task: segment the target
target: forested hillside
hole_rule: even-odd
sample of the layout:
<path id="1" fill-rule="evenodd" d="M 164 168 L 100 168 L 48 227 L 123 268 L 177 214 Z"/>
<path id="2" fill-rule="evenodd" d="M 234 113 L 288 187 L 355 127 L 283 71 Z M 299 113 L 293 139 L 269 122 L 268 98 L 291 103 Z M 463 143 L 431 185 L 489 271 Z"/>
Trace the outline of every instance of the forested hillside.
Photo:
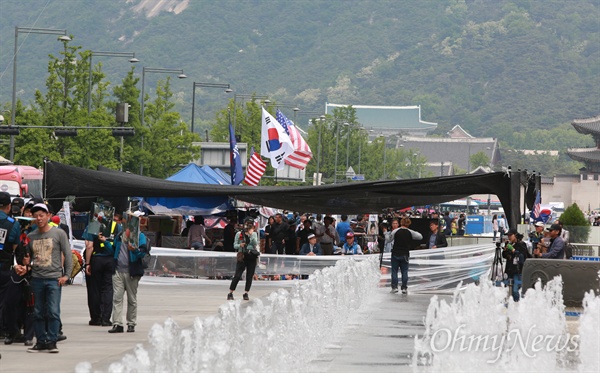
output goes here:
<path id="1" fill-rule="evenodd" d="M 516 146 L 523 139 L 513 134 L 538 129 L 551 129 L 577 118 L 597 115 L 600 111 L 600 2 L 596 0 L 565 1 L 561 0 L 529 1 L 524 0 L 332 1 L 169 1 L 170 10 L 157 11 L 152 0 L 115 1 L 97 0 L 75 1 L 1 0 L 0 104 L 10 108 L 12 76 L 12 60 L 15 25 L 66 29 L 74 38 L 71 44 L 93 51 L 133 51 L 141 61 L 135 69 L 141 76 L 141 66 L 183 68 L 189 80 L 173 82 L 174 99 L 184 121 L 189 123 L 193 81 L 230 83 L 237 93 L 267 95 L 280 102 L 292 104 L 306 111 L 323 111 L 325 102 L 371 105 L 422 105 L 423 120 L 440 123 L 440 135 L 458 123 L 476 136 L 493 136 L 510 146 Z M 20 100 L 32 101 L 35 88 L 43 90 L 47 72 L 47 54 L 59 54 L 63 45 L 53 42 L 53 36 L 19 34 L 17 94 Z M 227 97 L 213 89 L 197 89 L 196 113 L 203 121 L 199 126 L 208 126 L 216 111 L 226 105 Z M 120 83 L 129 68 L 123 60 L 98 58 L 113 85 Z M 533 138 L 525 146 L 542 149 L 548 145 Z M 147 77 L 147 87 L 154 88 L 160 76 Z"/>

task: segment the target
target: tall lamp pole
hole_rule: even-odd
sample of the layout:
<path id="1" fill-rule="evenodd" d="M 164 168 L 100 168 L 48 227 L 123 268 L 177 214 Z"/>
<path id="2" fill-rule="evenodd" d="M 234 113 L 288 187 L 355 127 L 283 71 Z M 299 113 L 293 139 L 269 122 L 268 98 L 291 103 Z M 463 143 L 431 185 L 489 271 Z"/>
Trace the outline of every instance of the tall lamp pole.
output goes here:
<path id="1" fill-rule="evenodd" d="M 178 74 L 178 78 L 181 79 L 187 78 L 182 69 L 155 68 L 143 67 L 142 80 L 141 105 L 141 127 L 145 128 L 144 108 L 145 78 L 146 73 L 157 73 L 174 74 Z M 140 164 L 140 175 L 143 175 L 143 159 Z M 141 149 L 143 149 L 144 143 L 144 137 L 142 133 L 141 142 Z"/>
<path id="2" fill-rule="evenodd" d="M 337 121 L 336 124 L 337 128 L 336 145 L 336 153 L 334 171 L 334 184 L 337 184 L 337 177 L 338 157 L 338 151 L 340 132 L 340 125 Z M 344 125 L 348 125 L 348 123 L 344 123 Z"/>
<path id="3" fill-rule="evenodd" d="M 15 26 L 15 33 L 14 50 L 13 59 L 13 73 L 12 92 L 11 115 L 11 125 L 16 125 L 16 91 L 17 69 L 18 40 L 18 33 L 39 34 L 61 35 L 58 40 L 63 42 L 72 40 L 67 34 L 67 30 L 63 29 L 38 28 L 28 27 L 21 27 Z M 10 153 L 9 157 L 10 161 L 14 161 L 15 142 L 14 135 L 10 135 Z"/>
<path id="4" fill-rule="evenodd" d="M 193 82 L 193 90 L 192 105 L 191 128 L 191 132 L 194 133 L 195 106 L 195 101 L 196 103 L 195 96 L 196 88 L 198 87 L 219 88 L 224 89 L 225 94 L 226 93 L 230 93 L 234 91 L 230 88 L 230 84 L 212 83 Z"/>
<path id="5" fill-rule="evenodd" d="M 238 98 L 244 99 L 257 100 L 255 99 L 261 100 L 265 103 L 270 103 L 269 99 L 268 101 L 268 96 L 251 94 L 240 94 L 236 93 L 235 95 L 234 93 L 233 114 L 233 124 L 234 130 L 237 134 L 237 129 L 236 120 L 237 116 L 236 107 L 236 102 Z M 240 129 L 240 141 L 241 139 L 241 127 Z"/>
<path id="6" fill-rule="evenodd" d="M 131 52 L 122 52 L 90 51 L 89 72 L 89 76 L 88 81 L 89 79 L 88 96 L 88 115 L 92 114 L 91 113 L 91 106 L 92 98 L 91 100 L 93 83 L 92 80 L 92 72 L 93 64 L 92 62 L 93 56 L 116 57 L 125 58 L 129 58 L 129 63 L 136 63 L 140 61 L 135 57 L 135 53 Z M 88 127 L 90 124 L 88 121 Z"/>

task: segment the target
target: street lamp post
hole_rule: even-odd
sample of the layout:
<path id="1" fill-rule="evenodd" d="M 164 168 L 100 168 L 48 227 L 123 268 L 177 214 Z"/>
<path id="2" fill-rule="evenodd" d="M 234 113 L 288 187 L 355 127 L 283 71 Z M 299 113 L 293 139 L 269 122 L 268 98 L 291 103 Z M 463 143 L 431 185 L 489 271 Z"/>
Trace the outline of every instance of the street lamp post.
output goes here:
<path id="1" fill-rule="evenodd" d="M 212 83 L 193 82 L 193 90 L 192 105 L 191 128 L 191 132 L 194 133 L 195 106 L 195 95 L 196 89 L 197 87 L 218 88 L 224 89 L 225 94 L 226 93 L 230 93 L 234 91 L 230 88 L 230 84 Z"/>
<path id="2" fill-rule="evenodd" d="M 242 99 L 247 99 L 256 100 L 254 99 L 262 100 L 266 103 L 270 103 L 269 99 L 268 101 L 268 96 L 261 95 L 247 94 L 240 94 L 236 93 L 235 95 L 234 93 L 233 113 L 234 117 L 233 118 L 234 122 L 233 123 L 234 131 L 237 132 L 236 120 L 237 116 L 236 107 L 236 102 L 238 97 Z M 241 139 L 241 127 L 240 129 L 240 141 Z"/>
<path id="3" fill-rule="evenodd" d="M 336 124 L 337 129 L 336 144 L 336 151 L 334 171 L 334 184 L 337 184 L 337 176 L 338 156 L 339 139 L 340 135 L 340 125 L 337 121 Z M 344 125 L 348 125 L 348 123 L 344 123 Z"/>
<path id="4" fill-rule="evenodd" d="M 386 180 L 386 153 L 387 139 L 384 135 L 383 137 L 383 180 Z"/>
<path id="5" fill-rule="evenodd" d="M 179 79 L 187 78 L 182 69 L 157 68 L 143 67 L 142 78 L 141 106 L 141 127 L 145 128 L 144 108 L 145 106 L 144 102 L 145 84 L 145 73 L 155 73 L 178 74 Z M 144 150 L 143 149 L 144 143 L 144 137 L 142 133 L 141 140 L 141 145 L 140 149 Z M 140 164 L 140 175 L 143 175 L 143 159 Z"/>
<path id="6" fill-rule="evenodd" d="M 72 39 L 67 35 L 67 31 L 63 29 L 37 28 L 29 27 L 21 27 L 15 26 L 15 35 L 13 59 L 13 73 L 12 92 L 11 115 L 11 125 L 16 125 L 16 90 L 17 68 L 18 40 L 18 35 L 20 32 L 32 34 L 42 34 L 59 35 L 59 41 L 69 41 Z M 15 142 L 14 135 L 10 135 L 10 153 L 9 158 L 12 162 L 14 160 Z"/>
<path id="7" fill-rule="evenodd" d="M 129 63 L 136 63 L 140 61 L 135 57 L 135 53 L 131 52 L 122 52 L 90 51 L 89 70 L 89 76 L 88 99 L 88 115 L 92 114 L 91 113 L 91 104 L 92 88 L 93 84 L 92 79 L 92 72 L 93 64 L 92 62 L 93 56 L 116 57 L 125 58 L 129 58 Z M 90 124 L 88 120 L 88 127 Z"/>
<path id="8" fill-rule="evenodd" d="M 349 143 L 351 131 L 350 125 L 346 123 L 345 125 L 347 125 L 347 140 L 346 159 L 346 173 L 349 168 Z"/>
<path id="9" fill-rule="evenodd" d="M 362 143 L 362 139 L 360 135 L 361 134 L 359 131 L 359 141 L 358 160 L 358 174 L 361 174 L 361 159 Z M 367 131 L 367 143 L 369 140 L 369 134 L 374 131 L 372 129 Z M 361 126 L 360 131 L 364 130 L 363 129 Z"/>

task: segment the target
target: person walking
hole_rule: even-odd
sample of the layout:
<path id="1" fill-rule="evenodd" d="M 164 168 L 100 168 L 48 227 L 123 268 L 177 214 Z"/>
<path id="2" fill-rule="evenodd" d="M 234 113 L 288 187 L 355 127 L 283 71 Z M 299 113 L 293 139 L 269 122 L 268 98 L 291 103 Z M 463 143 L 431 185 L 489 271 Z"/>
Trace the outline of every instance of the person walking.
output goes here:
<path id="1" fill-rule="evenodd" d="M 257 257 L 250 252 L 253 250 L 258 250 L 258 237 L 255 231 L 254 222 L 251 218 L 244 223 L 243 231 L 237 233 L 235 238 L 234 247 L 238 253 L 238 259 L 235 274 L 230 285 L 230 290 L 227 296 L 227 300 L 234 300 L 233 292 L 234 292 L 245 270 L 246 272 L 246 279 L 245 292 L 243 296 L 243 300 L 249 300 L 249 296 L 248 294 L 251 288 L 257 262 Z"/>
<path id="2" fill-rule="evenodd" d="M 51 353 L 59 353 L 56 345 L 60 327 L 60 315 L 61 287 L 66 284 L 72 269 L 72 256 L 69 241 L 65 232 L 61 229 L 49 225 L 50 215 L 48 207 L 43 203 L 39 203 L 30 208 L 38 228 L 27 236 L 30 240 L 28 247 L 33 254 L 32 267 L 32 280 L 31 285 L 35 300 L 34 307 L 34 329 L 37 343 L 27 352 L 34 352 L 47 351 Z"/>
<path id="3" fill-rule="evenodd" d="M 399 228 L 394 235 L 394 242 L 391 254 L 391 264 L 392 268 L 391 279 L 391 293 L 398 293 L 398 270 L 401 269 L 402 279 L 401 289 L 403 294 L 407 294 L 408 273 L 410 250 L 414 249 L 415 243 L 423 239 L 422 235 L 420 233 L 410 229 L 411 220 L 406 217 L 401 219 Z"/>
<path id="4" fill-rule="evenodd" d="M 127 328 L 127 332 L 135 332 L 135 328 L 137 319 L 137 291 L 139 282 L 144 273 L 142 259 L 148 252 L 148 247 L 147 238 L 144 233 L 140 232 L 137 247 L 129 243 L 127 245 L 123 244 L 122 237 L 123 233 L 119 234 L 115 241 L 114 259 L 115 263 L 115 272 L 112 277 L 113 289 L 112 329 L 107 331 L 110 333 L 124 333 L 123 320 L 123 302 L 124 294 L 127 293 L 127 311 L 126 316 Z M 137 212 L 131 215 L 141 216 L 143 213 Z"/>

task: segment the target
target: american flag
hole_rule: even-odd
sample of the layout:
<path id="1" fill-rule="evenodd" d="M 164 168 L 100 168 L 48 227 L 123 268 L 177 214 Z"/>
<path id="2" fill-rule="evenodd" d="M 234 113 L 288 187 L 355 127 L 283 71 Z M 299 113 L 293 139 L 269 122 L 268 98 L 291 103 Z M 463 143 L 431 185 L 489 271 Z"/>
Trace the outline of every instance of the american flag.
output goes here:
<path id="1" fill-rule="evenodd" d="M 276 113 L 276 119 L 287 132 L 292 142 L 294 149 L 294 153 L 290 155 L 285 159 L 285 163 L 292 167 L 300 169 L 305 169 L 307 164 L 312 158 L 312 152 L 309 146 L 303 138 L 294 123 L 282 114 L 279 108 Z"/>
<path id="2" fill-rule="evenodd" d="M 262 159 L 258 153 L 254 151 L 254 147 L 252 147 L 252 153 L 249 164 L 248 164 L 246 172 L 246 176 L 244 182 L 248 185 L 252 186 L 256 186 L 259 184 L 260 180 L 266 169 L 267 165 Z"/>
<path id="3" fill-rule="evenodd" d="M 536 196 L 535 202 L 534 203 L 534 207 L 532 213 L 532 217 L 533 219 L 537 219 L 540 217 L 541 209 L 541 194 L 539 190 L 538 189 Z"/>

